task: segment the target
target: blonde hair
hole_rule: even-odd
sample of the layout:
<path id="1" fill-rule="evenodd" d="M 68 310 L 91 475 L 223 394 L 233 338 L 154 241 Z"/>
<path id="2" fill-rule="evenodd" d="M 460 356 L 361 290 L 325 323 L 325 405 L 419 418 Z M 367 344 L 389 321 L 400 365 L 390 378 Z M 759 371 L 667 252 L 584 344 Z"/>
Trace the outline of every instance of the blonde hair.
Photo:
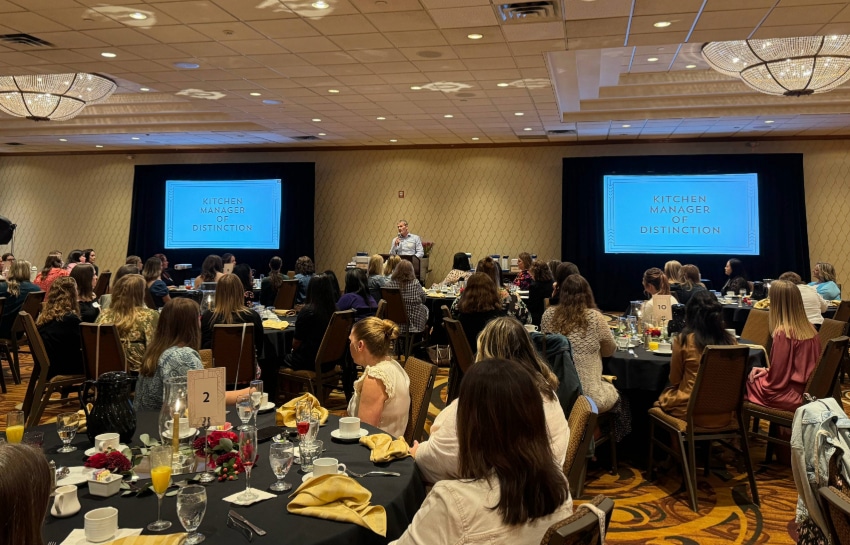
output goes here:
<path id="1" fill-rule="evenodd" d="M 390 354 L 391 341 L 397 339 L 400 333 L 400 329 L 396 323 L 392 321 L 375 317 L 368 317 L 354 324 L 352 328 L 352 334 L 357 341 L 362 341 L 371 355 L 378 357 L 382 357 Z"/>
<path id="2" fill-rule="evenodd" d="M 836 277 L 835 270 L 832 264 L 827 262 L 818 262 L 815 267 L 818 269 L 821 282 L 835 281 Z"/>
<path id="3" fill-rule="evenodd" d="M 223 275 L 217 283 L 215 293 L 215 307 L 212 313 L 212 319 L 213 323 L 233 324 L 235 315 L 247 313 L 251 310 L 244 304 L 244 288 L 241 279 L 233 273 Z"/>
<path id="4" fill-rule="evenodd" d="M 669 282 L 678 283 L 682 283 L 682 266 L 680 262 L 676 260 L 671 260 L 666 262 L 664 268 L 664 272 Z"/>
<path id="5" fill-rule="evenodd" d="M 10 273 L 7 278 L 7 292 L 17 298 L 20 294 L 20 286 L 22 282 L 30 282 L 30 270 L 31 264 L 27 261 L 23 261 L 17 260 L 10 267 Z"/>
<path id="6" fill-rule="evenodd" d="M 112 288 L 112 295 L 108 313 L 112 317 L 112 321 L 118 330 L 119 334 L 123 337 L 131 330 L 135 323 L 140 309 L 144 308 L 144 291 L 146 287 L 146 283 L 143 277 L 137 274 L 129 274 L 119 279 Z"/>
<path id="7" fill-rule="evenodd" d="M 377 275 L 381 275 L 383 270 L 384 264 L 383 258 L 378 254 L 373 254 L 370 258 L 368 266 L 367 274 L 370 276 Z"/>
<path id="8" fill-rule="evenodd" d="M 384 266 L 384 276 L 390 276 L 393 272 L 397 265 L 401 262 L 401 258 L 397 255 L 392 255 L 388 257 L 388 258 Z"/>
<path id="9" fill-rule="evenodd" d="M 800 291 L 794 283 L 786 280 L 773 280 L 769 292 L 770 305 L 769 314 L 769 328 L 773 337 L 781 330 L 789 339 L 800 340 L 807 340 L 817 335 L 816 331 L 807 318 Z"/>
<path id="10" fill-rule="evenodd" d="M 80 316 L 79 303 L 77 297 L 76 280 L 70 276 L 57 278 L 53 283 L 50 290 L 47 295 L 45 305 L 36 322 L 37 328 L 52 321 L 61 319 L 65 316 L 70 313 Z"/>

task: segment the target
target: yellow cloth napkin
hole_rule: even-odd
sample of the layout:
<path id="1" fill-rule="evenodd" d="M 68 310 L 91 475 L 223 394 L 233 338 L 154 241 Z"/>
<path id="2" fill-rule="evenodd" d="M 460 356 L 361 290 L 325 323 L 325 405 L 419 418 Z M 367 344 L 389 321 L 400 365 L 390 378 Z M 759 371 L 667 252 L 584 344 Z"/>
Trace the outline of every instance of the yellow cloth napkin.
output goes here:
<path id="1" fill-rule="evenodd" d="M 291 400 L 276 410 L 276 426 L 296 427 L 295 409 L 298 402 L 309 398 L 312 402 L 312 407 L 319 410 L 320 414 L 320 424 L 324 425 L 327 421 L 329 413 L 328 410 L 322 407 L 317 399 L 311 393 L 306 393 L 301 396 Z"/>
<path id="2" fill-rule="evenodd" d="M 108 543 L 107 545 L 181 545 L 187 537 L 187 533 L 183 532 L 181 533 L 162 535 L 144 535 L 125 537 L 117 539 Z"/>
<path id="3" fill-rule="evenodd" d="M 349 476 L 332 474 L 309 479 L 305 482 L 290 496 L 291 500 L 287 508 L 290 513 L 318 518 L 352 523 L 365 527 L 382 536 L 386 537 L 386 512 L 383 506 L 369 504 L 372 494 Z"/>
<path id="4" fill-rule="evenodd" d="M 753 308 L 758 309 L 769 309 L 770 305 L 770 301 L 769 298 L 765 298 L 756 302 L 753 306 Z"/>
<path id="5" fill-rule="evenodd" d="M 410 449 L 405 439 L 401 437 L 394 439 L 388 434 L 375 434 L 366 436 L 360 438 L 360 443 L 371 449 L 370 461 L 374 463 L 386 462 L 407 457 Z"/>
<path id="6" fill-rule="evenodd" d="M 267 320 L 263 321 L 263 328 L 275 329 L 279 329 L 281 330 L 286 328 L 289 326 L 289 322 L 285 321 L 277 320 Z"/>
<path id="7" fill-rule="evenodd" d="M 828 306 L 832 307 L 836 307 L 840 306 L 841 302 L 840 298 L 839 300 L 834 300 L 828 301 Z"/>
<path id="8" fill-rule="evenodd" d="M 285 317 L 286 316 L 296 316 L 297 312 L 294 310 L 275 309 L 274 312 L 277 316 Z"/>

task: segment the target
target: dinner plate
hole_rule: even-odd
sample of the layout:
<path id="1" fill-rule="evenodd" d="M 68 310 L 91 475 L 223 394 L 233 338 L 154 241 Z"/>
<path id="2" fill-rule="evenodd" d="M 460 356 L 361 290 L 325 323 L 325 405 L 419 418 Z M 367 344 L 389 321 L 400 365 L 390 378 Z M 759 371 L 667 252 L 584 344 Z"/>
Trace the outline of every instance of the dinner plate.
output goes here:
<path id="1" fill-rule="evenodd" d="M 302 479 L 302 483 L 305 482 L 310 479 L 313 478 L 313 472 L 309 472 L 303 476 Z M 337 474 L 340 475 L 345 475 L 347 474 L 343 471 L 339 470 Z"/>
<path id="2" fill-rule="evenodd" d="M 89 468 L 82 466 L 74 466 L 69 468 L 69 474 L 56 482 L 56 486 L 75 485 L 87 482 L 95 470 L 93 468 Z"/>
<path id="3" fill-rule="evenodd" d="M 265 413 L 274 409 L 275 407 L 275 403 L 271 402 L 267 402 L 267 403 L 263 405 L 259 408 L 259 412 L 261 413 Z"/>
<path id="4" fill-rule="evenodd" d="M 187 438 L 192 437 L 197 434 L 198 431 L 197 428 L 190 428 L 186 429 L 180 429 L 180 439 L 184 439 Z M 172 439 L 172 434 L 170 430 L 165 430 L 161 433 L 164 439 Z"/>
<path id="5" fill-rule="evenodd" d="M 358 436 L 342 436 L 339 429 L 332 430 L 331 433 L 332 438 L 344 442 L 358 442 L 360 438 L 368 435 L 369 434 L 368 430 L 361 428 Z"/>
<path id="6" fill-rule="evenodd" d="M 672 355 L 672 350 L 663 352 L 658 350 L 653 350 L 652 352 L 657 355 L 667 356 Z"/>
<path id="7" fill-rule="evenodd" d="M 89 457 L 97 453 L 97 451 L 96 447 L 91 447 L 84 452 L 84 455 Z M 116 450 L 119 452 L 123 452 L 124 450 L 129 448 L 128 446 L 123 444 L 119 444 L 118 448 Z"/>

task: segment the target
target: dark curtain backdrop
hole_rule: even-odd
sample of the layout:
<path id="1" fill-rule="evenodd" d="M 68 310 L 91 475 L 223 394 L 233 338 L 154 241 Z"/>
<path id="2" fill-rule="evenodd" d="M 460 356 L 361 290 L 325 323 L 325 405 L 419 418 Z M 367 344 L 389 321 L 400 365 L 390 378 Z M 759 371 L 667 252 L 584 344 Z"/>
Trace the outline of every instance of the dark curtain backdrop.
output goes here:
<path id="1" fill-rule="evenodd" d="M 179 263 L 190 263 L 198 269 L 208 254 L 235 253 L 238 262 L 250 264 L 259 273 L 267 273 L 269 259 L 277 254 L 283 259 L 284 271 L 293 269 L 297 257 L 304 255 L 314 257 L 314 229 L 315 163 L 276 163 L 243 163 L 136 166 L 134 179 L 131 224 L 128 247 L 128 255 L 139 255 L 144 260 L 156 253 L 166 253 L 171 267 Z M 245 180 L 278 178 L 282 180 L 281 197 L 280 243 L 278 249 L 246 250 L 234 248 L 164 250 L 165 210 L 165 180 Z"/>
<path id="2" fill-rule="evenodd" d="M 704 278 L 710 279 L 717 290 L 725 283 L 724 265 L 729 258 L 738 257 L 743 261 L 749 279 L 777 278 L 784 271 L 796 271 L 805 279 L 810 277 L 802 154 L 754 154 L 750 155 L 693 155 L 569 158 L 563 159 L 562 260 L 574 262 L 592 286 L 597 303 L 604 310 L 625 310 L 630 300 L 643 299 L 642 274 L 649 267 L 663 268 L 665 262 L 672 259 L 696 265 Z M 760 229 L 760 256 L 641 254 L 605 254 L 603 239 L 603 176 L 611 174 L 650 174 L 663 175 L 686 174 L 724 174 L 754 172 L 758 174 Z"/>

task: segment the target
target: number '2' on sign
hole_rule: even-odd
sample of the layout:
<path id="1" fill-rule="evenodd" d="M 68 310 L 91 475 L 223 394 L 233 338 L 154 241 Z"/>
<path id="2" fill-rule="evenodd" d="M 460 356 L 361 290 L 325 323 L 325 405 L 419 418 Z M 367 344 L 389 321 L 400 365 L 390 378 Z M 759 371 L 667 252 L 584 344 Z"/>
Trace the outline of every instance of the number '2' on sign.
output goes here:
<path id="1" fill-rule="evenodd" d="M 188 397 L 188 403 L 190 426 L 204 428 L 222 425 L 226 422 L 225 379 L 226 368 L 221 367 L 189 371 L 187 375 Z"/>

